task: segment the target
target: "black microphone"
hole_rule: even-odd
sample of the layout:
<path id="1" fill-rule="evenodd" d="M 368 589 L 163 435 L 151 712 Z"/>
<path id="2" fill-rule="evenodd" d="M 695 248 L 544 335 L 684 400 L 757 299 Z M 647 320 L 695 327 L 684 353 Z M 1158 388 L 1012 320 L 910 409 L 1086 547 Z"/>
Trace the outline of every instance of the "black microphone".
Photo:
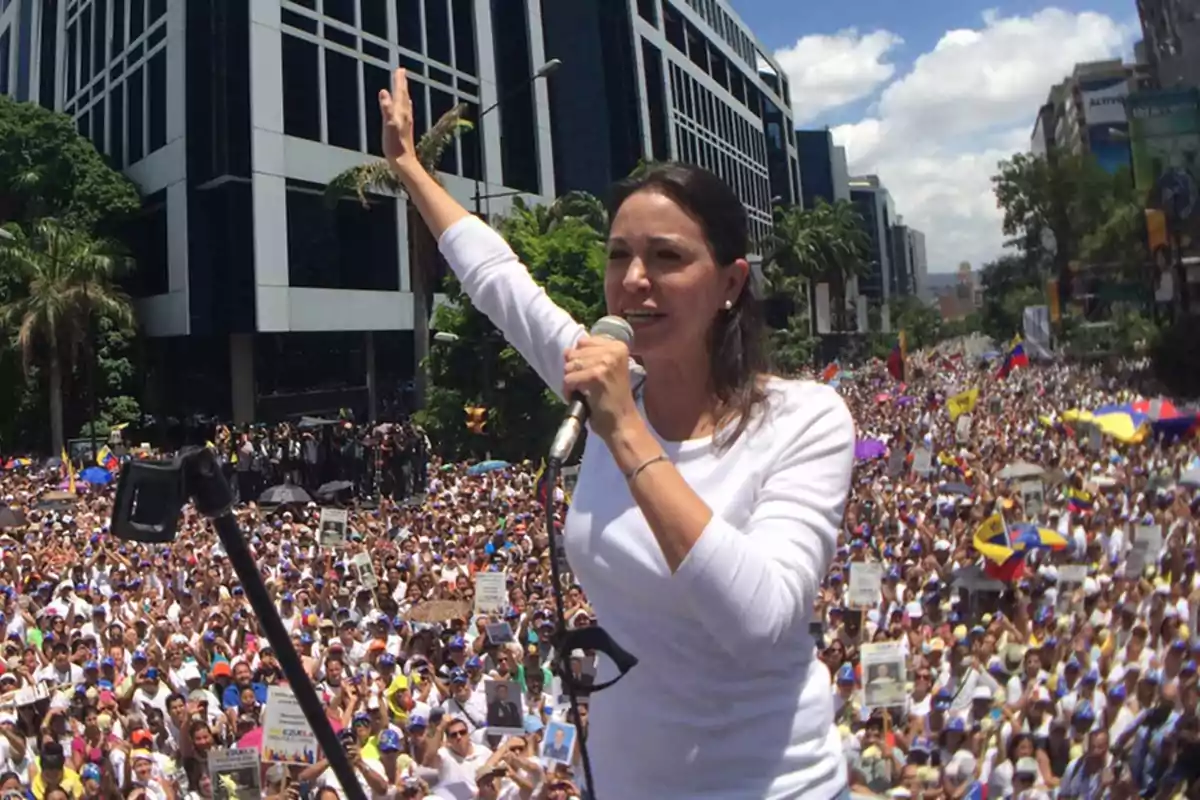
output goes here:
<path id="1" fill-rule="evenodd" d="M 586 422 L 589 412 L 584 398 L 577 393 L 570 398 L 566 416 L 556 434 L 549 452 L 549 461 L 560 464 L 566 461 L 570 455 Z M 622 342 L 628 347 L 632 346 L 634 335 L 633 329 L 626 320 L 618 316 L 605 316 L 595 323 L 588 334 L 593 337 L 603 337 Z"/>

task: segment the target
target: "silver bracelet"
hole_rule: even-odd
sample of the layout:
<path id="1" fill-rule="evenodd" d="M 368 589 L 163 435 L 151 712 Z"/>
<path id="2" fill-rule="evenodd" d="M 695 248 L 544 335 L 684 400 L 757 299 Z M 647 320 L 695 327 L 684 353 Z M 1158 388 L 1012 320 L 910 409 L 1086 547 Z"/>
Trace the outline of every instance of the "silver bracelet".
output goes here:
<path id="1" fill-rule="evenodd" d="M 660 454 L 644 461 L 624 476 L 628 484 L 632 484 L 641 473 L 647 468 L 655 463 L 668 461 L 668 456 L 664 454 Z"/>

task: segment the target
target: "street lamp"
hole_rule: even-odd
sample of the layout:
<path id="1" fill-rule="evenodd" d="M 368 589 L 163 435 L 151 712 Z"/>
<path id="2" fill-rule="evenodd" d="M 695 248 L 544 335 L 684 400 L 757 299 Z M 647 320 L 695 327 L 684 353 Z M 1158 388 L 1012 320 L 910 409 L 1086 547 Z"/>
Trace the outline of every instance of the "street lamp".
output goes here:
<path id="1" fill-rule="evenodd" d="M 503 104 L 519 94 L 530 89 L 537 80 L 547 77 L 560 68 L 562 64 L 560 59 L 555 58 L 546 62 L 521 85 L 513 88 L 502 97 L 481 112 L 475 122 L 475 136 L 477 157 L 476 172 L 474 183 L 474 211 L 476 215 L 480 215 L 481 209 L 480 205 L 481 197 L 480 187 L 482 174 L 484 169 L 484 152 L 482 143 L 481 126 L 483 118 Z"/>

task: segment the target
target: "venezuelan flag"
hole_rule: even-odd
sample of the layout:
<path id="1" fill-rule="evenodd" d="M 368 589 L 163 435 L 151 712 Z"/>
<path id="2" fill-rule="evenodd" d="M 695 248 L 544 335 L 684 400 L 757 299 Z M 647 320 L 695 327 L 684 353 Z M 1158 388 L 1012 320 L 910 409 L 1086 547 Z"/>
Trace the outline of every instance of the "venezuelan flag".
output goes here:
<path id="1" fill-rule="evenodd" d="M 1075 489 L 1073 488 L 1068 490 L 1068 503 L 1070 510 L 1076 513 L 1086 514 L 1091 512 L 1093 508 L 1094 499 L 1091 493 L 1081 489 Z"/>
<path id="2" fill-rule="evenodd" d="M 1050 528 L 1040 527 L 1033 523 L 1018 523 L 1010 529 L 1010 541 L 1015 551 L 1025 551 L 1037 549 L 1065 550 L 1068 544 L 1067 539 L 1055 530 Z"/>
<path id="3" fill-rule="evenodd" d="M 111 450 L 106 446 L 102 446 L 99 450 L 96 457 L 97 464 L 110 472 L 116 471 L 119 466 L 119 460 Z"/>
<path id="4" fill-rule="evenodd" d="M 989 561 L 998 565 L 1002 564 L 1009 560 L 1016 552 L 1010 541 L 1006 525 L 1003 518 L 1000 514 L 994 514 L 982 522 L 974 533 L 973 542 L 975 549 Z"/>
<path id="5" fill-rule="evenodd" d="M 887 360 L 887 368 L 889 372 L 897 381 L 904 382 L 906 379 L 906 361 L 907 353 L 906 334 L 902 329 L 898 335 L 897 340 Z"/>
<path id="6" fill-rule="evenodd" d="M 546 467 L 545 461 L 543 460 L 535 477 L 535 497 L 540 506 L 544 506 L 550 496 L 549 494 L 550 488 L 548 485 L 547 477 L 545 473 Z"/>
<path id="7" fill-rule="evenodd" d="M 979 389 L 975 388 L 957 394 L 950 397 L 946 400 L 946 405 L 950 415 L 950 419 L 953 423 L 961 415 L 973 411 L 976 406 L 979 395 Z"/>
<path id="8" fill-rule="evenodd" d="M 1013 369 L 1020 367 L 1027 367 L 1029 362 L 1024 350 L 1022 343 L 1017 342 L 1009 351 L 997 373 L 997 377 L 1001 379 L 1005 379 Z"/>

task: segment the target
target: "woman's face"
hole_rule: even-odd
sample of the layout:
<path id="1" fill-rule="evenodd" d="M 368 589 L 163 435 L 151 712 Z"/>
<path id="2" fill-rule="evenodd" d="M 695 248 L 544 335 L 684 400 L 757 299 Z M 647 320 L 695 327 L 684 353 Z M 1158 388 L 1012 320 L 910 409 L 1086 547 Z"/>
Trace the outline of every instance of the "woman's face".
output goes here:
<path id="1" fill-rule="evenodd" d="M 635 332 L 634 353 L 650 361 L 695 364 L 698 350 L 707 346 L 709 329 L 727 301 L 735 302 L 748 275 L 748 263 L 740 258 L 734 265 L 717 265 L 699 221 L 663 193 L 643 189 L 627 198 L 614 216 L 610 231 L 604 289 L 608 313 L 627 317 Z"/>

